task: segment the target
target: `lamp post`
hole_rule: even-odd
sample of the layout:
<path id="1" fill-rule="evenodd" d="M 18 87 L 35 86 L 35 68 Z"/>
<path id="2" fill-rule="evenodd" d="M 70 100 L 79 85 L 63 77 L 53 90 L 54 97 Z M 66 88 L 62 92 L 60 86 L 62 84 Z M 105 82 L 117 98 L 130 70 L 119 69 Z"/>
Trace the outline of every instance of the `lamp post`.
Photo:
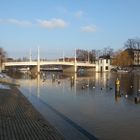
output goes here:
<path id="1" fill-rule="evenodd" d="M 76 56 L 77 58 L 76 53 L 76 47 L 75 49 L 75 57 L 74 68 L 74 72 L 77 72 L 77 61 Z"/>
<path id="2" fill-rule="evenodd" d="M 30 63 L 32 61 L 32 57 L 31 48 L 30 49 L 29 59 Z"/>
<path id="3" fill-rule="evenodd" d="M 75 64 L 77 61 L 76 56 L 77 58 L 76 53 L 76 47 L 75 50 Z"/>
<path id="4" fill-rule="evenodd" d="M 0 53 L 0 73 L 2 70 L 2 59 L 1 61 L 2 58 Z"/>
<path id="5" fill-rule="evenodd" d="M 64 49 L 63 52 L 63 63 L 65 61 L 64 54 Z"/>
<path id="6" fill-rule="evenodd" d="M 89 51 L 87 51 L 88 53 L 88 64 L 89 62 Z"/>
<path id="7" fill-rule="evenodd" d="M 38 46 L 38 53 L 37 66 L 37 72 L 39 75 L 40 71 L 40 48 Z"/>

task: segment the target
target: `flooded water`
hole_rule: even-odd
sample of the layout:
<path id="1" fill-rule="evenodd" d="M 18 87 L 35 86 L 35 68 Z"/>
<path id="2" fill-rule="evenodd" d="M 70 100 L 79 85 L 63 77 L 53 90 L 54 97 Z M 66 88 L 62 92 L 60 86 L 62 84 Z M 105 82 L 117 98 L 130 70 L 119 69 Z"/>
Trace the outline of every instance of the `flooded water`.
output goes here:
<path id="1" fill-rule="evenodd" d="M 139 132 L 140 128 L 140 113 L 139 94 L 140 90 L 139 84 L 140 79 L 139 75 L 125 74 L 101 73 L 96 73 L 90 76 L 65 75 L 61 73 L 44 73 L 32 80 L 28 75 L 23 75 L 21 78 L 17 79 L 20 84 L 20 89 L 23 93 L 38 109 L 45 117 L 46 115 L 48 119 L 63 135 L 67 134 L 66 138 L 74 139 L 71 136 L 79 132 L 85 137 L 83 138 L 78 135 L 79 139 L 86 139 L 112 140 L 133 140 L 131 139 L 140 140 L 140 134 Z M 120 95 L 115 94 L 115 81 L 118 76 L 120 83 Z M 57 117 L 53 117 L 52 112 L 61 118 L 61 122 Z M 63 120 L 69 124 L 67 125 L 63 124 Z M 39 103 L 43 103 L 40 109 L 39 107 Z M 75 129 L 67 130 L 71 127 Z M 76 136 L 74 138 L 77 140 Z"/>

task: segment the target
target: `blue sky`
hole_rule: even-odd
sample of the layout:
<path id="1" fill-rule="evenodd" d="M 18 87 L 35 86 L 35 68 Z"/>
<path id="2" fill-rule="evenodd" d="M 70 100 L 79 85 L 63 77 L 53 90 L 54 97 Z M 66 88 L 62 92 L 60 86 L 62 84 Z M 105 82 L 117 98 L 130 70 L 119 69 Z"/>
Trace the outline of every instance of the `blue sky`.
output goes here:
<path id="1" fill-rule="evenodd" d="M 41 56 L 44 58 L 54 58 L 61 57 L 63 53 L 68 56 L 74 56 L 74 49 L 77 48 L 85 49 L 89 50 L 94 49 L 101 49 L 105 47 L 109 46 L 115 49 L 115 50 L 123 47 L 125 41 L 130 38 L 140 37 L 140 20 L 139 16 L 140 10 L 139 8 L 140 4 L 140 0 L 0 0 L 0 44 L 8 53 L 9 57 L 29 57 L 29 53 L 30 47 L 32 51 L 32 55 L 35 59 L 37 52 L 37 47 L 40 47 Z"/>

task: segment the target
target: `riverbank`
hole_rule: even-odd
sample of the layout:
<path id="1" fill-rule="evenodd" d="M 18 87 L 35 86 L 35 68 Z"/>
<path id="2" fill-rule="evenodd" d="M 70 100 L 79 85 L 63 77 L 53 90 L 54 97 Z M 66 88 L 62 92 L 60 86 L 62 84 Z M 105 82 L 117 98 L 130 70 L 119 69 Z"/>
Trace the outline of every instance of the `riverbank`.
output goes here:
<path id="1" fill-rule="evenodd" d="M 54 128 L 45 120 L 44 119 L 40 113 L 36 111 L 36 110 L 32 105 L 22 94 L 17 88 L 13 87 L 9 88 L 11 89 L 0 89 L 0 135 L 0 139 L 3 140 L 49 140 L 64 140 L 63 136 L 57 132 L 55 128 Z"/>
<path id="2" fill-rule="evenodd" d="M 15 86 L 20 86 L 16 81 L 16 80 L 11 78 L 5 74 L 4 73 L 0 73 L 0 83 L 4 85 Z"/>

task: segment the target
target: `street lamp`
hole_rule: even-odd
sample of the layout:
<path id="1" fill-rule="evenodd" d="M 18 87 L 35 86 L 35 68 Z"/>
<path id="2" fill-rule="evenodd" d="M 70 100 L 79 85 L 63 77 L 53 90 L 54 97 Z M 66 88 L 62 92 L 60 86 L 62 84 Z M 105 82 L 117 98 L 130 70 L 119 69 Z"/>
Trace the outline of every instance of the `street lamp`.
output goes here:
<path id="1" fill-rule="evenodd" d="M 63 63 L 65 61 L 64 54 L 64 49 L 63 52 Z"/>
<path id="2" fill-rule="evenodd" d="M 2 70 L 2 59 L 1 61 L 2 58 L 0 53 L 0 73 Z"/>
<path id="3" fill-rule="evenodd" d="M 75 47 L 75 64 L 77 60 L 76 58 L 77 56 L 76 55 L 76 51 L 77 51 Z"/>
<path id="4" fill-rule="evenodd" d="M 87 51 L 88 53 L 88 64 L 89 62 L 89 51 Z"/>

